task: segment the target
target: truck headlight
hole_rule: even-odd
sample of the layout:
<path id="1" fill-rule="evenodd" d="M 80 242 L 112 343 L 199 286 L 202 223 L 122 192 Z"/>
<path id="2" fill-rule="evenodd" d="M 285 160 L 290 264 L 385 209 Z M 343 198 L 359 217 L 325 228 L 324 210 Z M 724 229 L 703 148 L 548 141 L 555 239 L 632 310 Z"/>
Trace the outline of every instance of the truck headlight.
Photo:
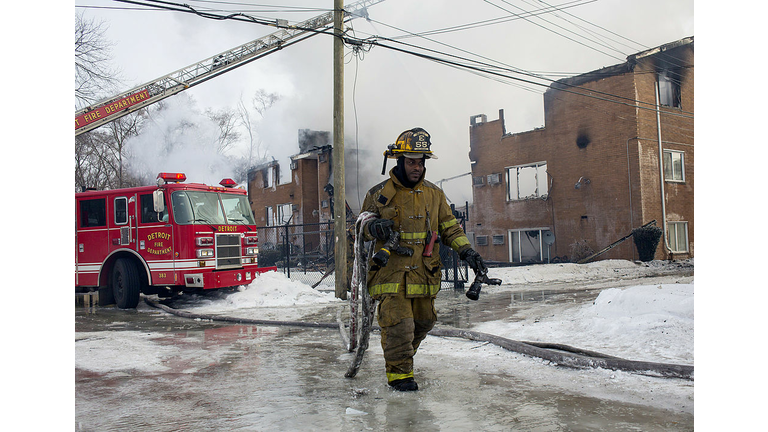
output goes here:
<path id="1" fill-rule="evenodd" d="M 196 255 L 198 259 L 205 258 L 211 258 L 215 255 L 213 249 L 200 249 L 196 251 Z"/>

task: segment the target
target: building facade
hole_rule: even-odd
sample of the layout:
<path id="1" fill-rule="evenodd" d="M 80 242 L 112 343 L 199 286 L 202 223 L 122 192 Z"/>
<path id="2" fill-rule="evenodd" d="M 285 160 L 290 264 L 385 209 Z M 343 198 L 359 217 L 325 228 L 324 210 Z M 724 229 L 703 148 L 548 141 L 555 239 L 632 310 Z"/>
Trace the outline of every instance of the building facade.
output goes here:
<path id="1" fill-rule="evenodd" d="M 327 222 L 332 220 L 331 204 L 332 190 L 331 156 L 330 133 L 313 131 L 302 129 L 299 133 L 299 145 L 300 153 L 290 157 L 290 167 L 283 167 L 275 159 L 252 169 L 248 175 L 248 196 L 258 226 L 281 226 L 287 224 L 295 225 Z M 285 175 L 280 172 L 287 168 L 290 172 Z"/>
<path id="2" fill-rule="evenodd" d="M 655 220 L 663 234 L 654 259 L 672 259 L 694 257 L 694 55 L 692 37 L 629 56 L 627 62 L 554 82 L 544 94 L 545 125 L 534 130 L 511 134 L 505 132 L 503 109 L 499 111 L 499 119 L 490 121 L 482 114 L 470 117 L 470 155 L 473 181 L 473 204 L 467 229 L 477 251 L 491 261 L 519 263 L 546 262 L 557 259 L 574 261 L 593 252 L 598 252 L 631 233 L 633 229 Z M 600 255 L 599 259 L 639 259 L 632 237 Z"/>

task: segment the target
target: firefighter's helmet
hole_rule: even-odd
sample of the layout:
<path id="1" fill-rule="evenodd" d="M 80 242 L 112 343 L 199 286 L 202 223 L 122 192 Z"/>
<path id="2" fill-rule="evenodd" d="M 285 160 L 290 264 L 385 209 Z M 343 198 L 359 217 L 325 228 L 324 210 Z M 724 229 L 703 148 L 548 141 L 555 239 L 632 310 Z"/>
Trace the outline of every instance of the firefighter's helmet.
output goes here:
<path id="1" fill-rule="evenodd" d="M 422 128 L 415 128 L 401 133 L 398 137 L 395 144 L 390 144 L 384 154 L 385 158 L 395 159 L 400 156 L 417 159 L 426 158 L 432 158 L 437 159 L 437 157 L 432 151 L 430 137 L 429 133 Z"/>

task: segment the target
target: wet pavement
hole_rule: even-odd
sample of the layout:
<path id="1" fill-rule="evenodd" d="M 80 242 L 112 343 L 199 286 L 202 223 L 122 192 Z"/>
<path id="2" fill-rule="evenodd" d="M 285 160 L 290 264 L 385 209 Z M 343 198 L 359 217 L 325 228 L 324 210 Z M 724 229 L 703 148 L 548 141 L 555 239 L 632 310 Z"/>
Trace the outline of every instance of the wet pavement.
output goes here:
<path id="1" fill-rule="evenodd" d="M 415 370 L 420 392 L 394 393 L 386 385 L 378 333 L 371 335 L 371 346 L 356 379 L 343 377 L 353 356 L 344 350 L 338 330 L 240 325 L 176 317 L 141 302 L 137 310 L 118 310 L 110 307 L 76 308 L 75 430 L 87 431 L 121 431 L 236 430 L 249 431 L 478 430 L 491 431 L 522 430 L 538 431 L 605 430 L 693 430 L 693 381 L 640 376 L 605 370 L 576 370 L 559 367 L 487 344 L 446 338 L 428 337 L 417 356 Z M 481 295 L 479 302 L 468 302 L 463 293 L 444 288 L 437 300 L 439 326 L 466 328 L 481 321 L 522 319 L 552 306 L 593 301 L 602 283 L 573 286 L 542 286 Z M 338 305 L 318 309 L 308 320 L 335 322 Z M 676 401 L 680 387 L 689 397 Z"/>

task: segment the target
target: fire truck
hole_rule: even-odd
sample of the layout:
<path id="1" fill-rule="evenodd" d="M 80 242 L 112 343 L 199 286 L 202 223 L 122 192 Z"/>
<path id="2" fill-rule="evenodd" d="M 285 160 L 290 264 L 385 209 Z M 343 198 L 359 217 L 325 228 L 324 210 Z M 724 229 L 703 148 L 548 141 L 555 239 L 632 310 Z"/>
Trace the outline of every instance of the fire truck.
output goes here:
<path id="1" fill-rule="evenodd" d="M 225 179 L 217 186 L 186 182 L 186 175 L 182 173 L 160 173 L 157 178 L 157 185 L 100 191 L 90 190 L 75 194 L 76 206 L 75 270 L 76 292 L 99 291 L 100 304 L 115 304 L 120 308 L 136 308 L 142 294 L 172 295 L 181 292 L 194 292 L 249 284 L 259 273 L 277 269 L 258 266 L 257 230 L 245 189 L 238 188 L 233 180 Z"/>

